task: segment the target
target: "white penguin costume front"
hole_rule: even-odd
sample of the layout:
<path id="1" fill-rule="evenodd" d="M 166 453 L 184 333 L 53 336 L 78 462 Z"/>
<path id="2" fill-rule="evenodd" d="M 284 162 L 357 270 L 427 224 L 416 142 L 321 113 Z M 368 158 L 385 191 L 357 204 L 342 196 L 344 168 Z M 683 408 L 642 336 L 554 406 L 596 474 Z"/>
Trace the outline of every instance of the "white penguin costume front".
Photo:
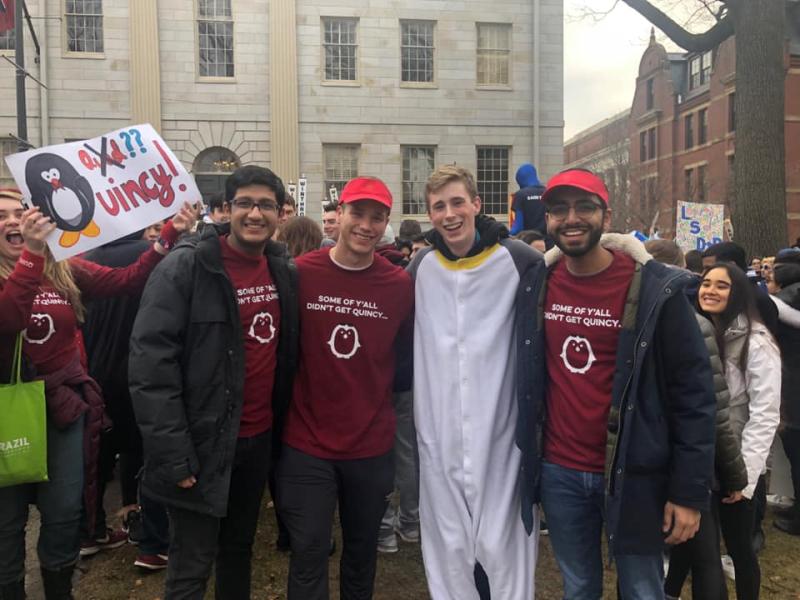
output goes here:
<path id="1" fill-rule="evenodd" d="M 418 439 L 420 472 L 420 514 L 423 559 L 432 600 L 479 600 L 473 573 L 478 562 L 488 576 L 492 600 L 531 600 L 534 596 L 534 575 L 538 538 L 538 517 L 534 511 L 534 534 L 527 535 L 520 516 L 520 451 L 515 442 L 515 429 L 517 424 L 515 302 L 521 271 L 540 258 L 522 242 L 503 240 L 472 257 L 450 261 L 433 248 L 423 250 L 408 270 L 415 276 L 414 415 Z"/>

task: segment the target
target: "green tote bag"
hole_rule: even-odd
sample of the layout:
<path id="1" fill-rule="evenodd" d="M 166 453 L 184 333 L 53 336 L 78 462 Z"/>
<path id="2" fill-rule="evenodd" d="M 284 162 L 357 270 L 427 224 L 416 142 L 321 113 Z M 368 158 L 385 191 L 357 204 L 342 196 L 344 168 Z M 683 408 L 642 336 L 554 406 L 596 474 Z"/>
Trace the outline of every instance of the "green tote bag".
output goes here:
<path id="1" fill-rule="evenodd" d="M 48 481 L 45 389 L 43 381 L 22 382 L 21 377 L 22 349 L 22 337 L 20 333 L 17 337 L 11 374 L 11 384 L 0 384 L 0 488 L 26 483 Z"/>

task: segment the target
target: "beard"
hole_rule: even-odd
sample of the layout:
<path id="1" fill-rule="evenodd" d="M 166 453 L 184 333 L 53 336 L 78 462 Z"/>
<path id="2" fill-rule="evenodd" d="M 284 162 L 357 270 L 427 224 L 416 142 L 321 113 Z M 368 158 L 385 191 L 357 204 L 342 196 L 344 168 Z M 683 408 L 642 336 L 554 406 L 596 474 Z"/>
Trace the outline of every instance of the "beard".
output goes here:
<path id="1" fill-rule="evenodd" d="M 587 230 L 589 234 L 588 240 L 583 244 L 579 246 L 568 246 L 562 242 L 560 233 L 562 229 L 575 228 L 571 227 L 561 226 L 551 233 L 557 247 L 566 255 L 572 257 L 580 257 L 585 255 L 595 248 L 599 243 L 603 233 L 602 227 L 599 228 L 588 225 Z"/>

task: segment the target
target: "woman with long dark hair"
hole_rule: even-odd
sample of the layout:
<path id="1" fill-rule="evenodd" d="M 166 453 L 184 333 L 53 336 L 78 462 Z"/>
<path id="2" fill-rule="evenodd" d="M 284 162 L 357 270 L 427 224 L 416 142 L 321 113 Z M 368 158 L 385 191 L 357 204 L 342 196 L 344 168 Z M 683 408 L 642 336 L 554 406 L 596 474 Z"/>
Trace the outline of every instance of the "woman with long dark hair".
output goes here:
<path id="1" fill-rule="evenodd" d="M 79 522 L 83 503 L 91 521 L 97 496 L 97 453 L 101 429 L 106 425 L 99 386 L 89 376 L 81 359 L 77 330 L 85 314 L 85 299 L 140 292 L 149 274 L 180 235 L 190 229 L 195 219 L 188 203 L 162 230 L 159 240 L 129 267 L 114 270 L 78 258 L 56 261 L 44 242 L 56 225 L 37 208 L 24 208 L 19 190 L 3 189 L 0 193 L 0 373 L 7 378 L 17 337 L 21 334 L 24 363 L 35 378 L 45 380 L 48 481 L 0 488 L 0 598 L 14 600 L 25 598 L 24 582 L 25 532 L 29 503 L 36 503 L 41 515 L 41 525 L 37 547 L 46 600 L 70 600 L 72 575 L 80 550 Z"/>
<path id="2" fill-rule="evenodd" d="M 743 271 L 731 264 L 719 263 L 705 270 L 698 294 L 698 308 L 713 323 L 725 371 L 725 377 L 731 396 L 729 411 L 730 423 L 739 442 L 747 473 L 747 486 L 740 492 L 731 492 L 720 500 L 718 507 L 723 539 L 735 566 L 737 600 L 754 600 L 759 597 L 760 569 L 752 543 L 755 518 L 755 509 L 752 499 L 762 474 L 766 471 L 766 462 L 779 423 L 781 394 L 781 356 L 775 340 L 759 317 L 753 288 Z"/>

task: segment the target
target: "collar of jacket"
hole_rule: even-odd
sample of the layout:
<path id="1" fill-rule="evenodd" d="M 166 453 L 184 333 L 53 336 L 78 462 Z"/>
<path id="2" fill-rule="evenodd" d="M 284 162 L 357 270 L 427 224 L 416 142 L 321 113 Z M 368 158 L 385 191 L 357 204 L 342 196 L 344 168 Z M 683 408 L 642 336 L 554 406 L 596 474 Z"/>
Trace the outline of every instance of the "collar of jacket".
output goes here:
<path id="1" fill-rule="evenodd" d="M 199 240 L 196 235 L 187 239 L 184 243 L 197 246 L 199 260 L 208 271 L 224 274 L 219 237 L 230 233 L 230 224 L 207 224 L 199 235 Z M 272 256 L 288 258 L 288 251 L 285 245 L 272 240 L 268 240 L 263 254 L 268 257 Z"/>
<path id="2" fill-rule="evenodd" d="M 461 258 L 467 258 L 475 256 L 487 248 L 494 246 L 501 240 L 508 237 L 509 233 L 507 227 L 493 218 L 479 213 L 475 218 L 476 238 L 472 247 L 465 257 L 457 257 L 450 250 L 439 232 L 434 229 L 428 234 L 427 238 L 434 248 L 440 252 L 445 258 L 451 261 L 455 261 Z"/>
<path id="3" fill-rule="evenodd" d="M 615 233 L 606 233 L 601 237 L 600 244 L 603 248 L 610 250 L 621 252 L 628 255 L 637 262 L 643 265 L 651 261 L 652 257 L 647 251 L 642 243 L 637 239 L 631 235 Z M 545 263 L 548 268 L 553 266 L 563 257 L 563 253 L 556 245 L 545 253 Z"/>

